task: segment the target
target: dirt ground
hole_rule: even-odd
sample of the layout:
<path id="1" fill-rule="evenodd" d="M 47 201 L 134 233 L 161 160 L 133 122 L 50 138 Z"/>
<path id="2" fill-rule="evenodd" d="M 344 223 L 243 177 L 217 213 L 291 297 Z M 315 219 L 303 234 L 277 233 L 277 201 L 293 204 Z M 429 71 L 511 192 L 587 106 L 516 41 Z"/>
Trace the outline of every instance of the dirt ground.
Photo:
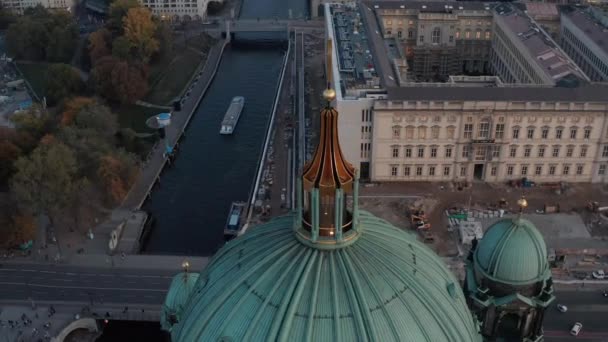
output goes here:
<path id="1" fill-rule="evenodd" d="M 597 201 L 602 206 L 608 206 L 608 193 L 605 188 L 590 184 L 569 184 L 564 192 L 559 195 L 553 190 L 541 187 L 523 188 L 516 188 L 501 184 L 474 183 L 471 187 L 459 190 L 450 183 L 438 183 L 420 182 L 418 183 L 395 183 L 369 184 L 362 186 L 360 193 L 360 205 L 363 210 L 367 210 L 378 216 L 383 218 L 397 226 L 416 233 L 410 226 L 407 211 L 408 206 L 413 205 L 417 206 L 421 205 L 425 211 L 435 237 L 435 243 L 429 245 L 441 256 L 453 256 L 458 254 L 457 239 L 456 233 L 447 231 L 448 221 L 444 211 L 449 208 L 458 207 L 484 210 L 493 207 L 501 199 L 505 199 L 508 203 L 507 210 L 513 212 L 518 210 L 516 202 L 524 194 L 529 205 L 525 212 L 534 213 L 538 210 L 544 210 L 545 204 L 552 205 L 559 205 L 561 212 L 578 213 L 587 225 L 597 218 L 586 211 L 586 206 L 589 201 Z M 608 236 L 608 225 L 591 225 L 590 232 L 592 236 Z"/>

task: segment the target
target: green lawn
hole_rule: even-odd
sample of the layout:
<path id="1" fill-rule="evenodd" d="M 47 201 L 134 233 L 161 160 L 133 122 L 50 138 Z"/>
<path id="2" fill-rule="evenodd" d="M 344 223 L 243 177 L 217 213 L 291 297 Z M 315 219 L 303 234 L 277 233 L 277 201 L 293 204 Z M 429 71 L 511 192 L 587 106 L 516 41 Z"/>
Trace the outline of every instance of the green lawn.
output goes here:
<path id="1" fill-rule="evenodd" d="M 190 80 L 200 63 L 204 61 L 203 56 L 189 49 L 180 51 L 175 57 L 172 62 L 167 65 L 163 68 L 159 68 L 152 67 L 150 81 L 150 89 L 144 100 L 144 101 L 159 105 L 170 105 L 172 100 L 179 95 Z"/>
<path id="2" fill-rule="evenodd" d="M 117 114 L 120 126 L 123 127 L 127 127 L 133 129 L 137 133 L 146 133 L 154 131 L 147 127 L 145 121 L 151 116 L 158 114 L 162 112 L 162 110 L 155 108 L 146 107 L 137 105 L 121 105 L 113 108 L 113 112 Z"/>
<path id="3" fill-rule="evenodd" d="M 45 95 L 46 87 L 46 74 L 48 67 L 52 64 L 43 62 L 37 63 L 25 63 L 17 62 L 17 66 L 26 79 L 30 84 L 32 86 L 33 90 L 40 99 Z"/>

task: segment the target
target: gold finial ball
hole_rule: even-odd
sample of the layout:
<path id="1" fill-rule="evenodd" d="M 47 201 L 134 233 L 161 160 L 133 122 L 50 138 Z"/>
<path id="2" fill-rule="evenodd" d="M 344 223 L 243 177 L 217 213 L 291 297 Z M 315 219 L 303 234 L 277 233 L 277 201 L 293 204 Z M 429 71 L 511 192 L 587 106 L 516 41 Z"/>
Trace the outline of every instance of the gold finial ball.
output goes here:
<path id="1" fill-rule="evenodd" d="M 184 270 L 187 271 L 189 269 L 190 265 L 188 261 L 186 260 L 181 264 L 183 265 L 181 265 Z"/>
<path id="2" fill-rule="evenodd" d="M 522 208 L 526 208 L 528 205 L 528 203 L 526 199 L 522 197 L 522 198 L 517 201 L 518 206 L 520 206 Z"/>
<path id="3" fill-rule="evenodd" d="M 336 98 L 336 94 L 335 90 L 329 88 L 323 91 L 323 96 L 325 99 L 326 100 L 330 102 L 334 100 Z"/>

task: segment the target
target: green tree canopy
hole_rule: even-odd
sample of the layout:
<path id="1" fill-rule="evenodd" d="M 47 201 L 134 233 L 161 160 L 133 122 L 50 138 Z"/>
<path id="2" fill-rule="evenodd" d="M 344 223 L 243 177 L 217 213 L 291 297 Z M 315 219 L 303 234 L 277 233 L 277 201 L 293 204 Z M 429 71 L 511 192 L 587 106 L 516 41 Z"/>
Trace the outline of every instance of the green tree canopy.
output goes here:
<path id="1" fill-rule="evenodd" d="M 132 43 L 124 36 L 120 36 L 113 41 L 112 48 L 112 56 L 121 60 L 126 61 L 130 60 L 131 54 Z"/>
<path id="2" fill-rule="evenodd" d="M 45 213 L 50 216 L 55 212 L 68 204 L 73 194 L 73 186 L 77 169 L 76 160 L 71 149 L 61 143 L 46 144 L 40 145 L 28 156 L 19 158 L 15 163 L 16 172 L 10 183 L 11 190 L 20 205 L 28 208 L 35 213 Z"/>
<path id="3" fill-rule="evenodd" d="M 17 59 L 34 60 L 36 61 L 43 60 L 51 62 L 69 62 L 77 45 L 78 33 L 77 25 L 69 14 L 64 11 L 56 11 L 50 12 L 45 8 L 39 5 L 26 10 L 24 15 L 18 18 L 15 23 L 11 24 L 7 30 L 6 39 L 7 50 Z"/>
<path id="4" fill-rule="evenodd" d="M 26 111 L 19 112 L 11 116 L 11 121 L 15 126 L 18 138 L 12 142 L 19 146 L 25 153 L 29 153 L 35 146 L 43 135 L 50 131 L 51 125 L 51 121 L 45 111 L 41 110 L 39 106 L 35 105 Z"/>
<path id="5" fill-rule="evenodd" d="M 64 99 L 72 95 L 80 93 L 84 86 L 83 82 L 78 71 L 70 65 L 64 64 L 54 64 L 49 67 L 46 77 L 47 100 L 50 105 L 54 105 L 60 102 Z"/>
<path id="6" fill-rule="evenodd" d="M 116 141 L 115 135 L 118 129 L 118 125 L 116 117 L 107 107 L 96 103 L 85 106 L 77 113 L 72 125 L 62 128 L 59 132 L 58 139 L 73 150 L 77 158 L 80 175 L 91 178 L 95 177 L 99 159 L 103 155 L 111 153 L 115 148 L 114 146 Z"/>

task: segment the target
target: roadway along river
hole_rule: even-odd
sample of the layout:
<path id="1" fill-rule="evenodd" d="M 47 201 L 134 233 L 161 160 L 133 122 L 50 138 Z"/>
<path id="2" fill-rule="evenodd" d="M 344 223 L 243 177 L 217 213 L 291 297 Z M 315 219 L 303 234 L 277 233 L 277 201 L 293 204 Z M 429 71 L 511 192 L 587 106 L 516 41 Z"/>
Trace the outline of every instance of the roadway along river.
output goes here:
<path id="1" fill-rule="evenodd" d="M 179 154 L 175 163 L 161 175 L 161 185 L 152 192 L 152 198 L 143 207 L 156 218 L 156 222 L 145 249 L 145 253 L 164 254 L 212 255 L 223 243 L 223 230 L 231 201 L 247 201 L 254 179 L 273 102 L 285 49 L 277 46 L 262 48 L 239 48 L 238 43 L 225 50 L 217 75 L 188 127 L 186 138 L 181 142 Z M 246 97 L 246 102 L 234 134 L 226 137 L 219 134 L 220 123 L 232 98 L 239 95 Z"/>

